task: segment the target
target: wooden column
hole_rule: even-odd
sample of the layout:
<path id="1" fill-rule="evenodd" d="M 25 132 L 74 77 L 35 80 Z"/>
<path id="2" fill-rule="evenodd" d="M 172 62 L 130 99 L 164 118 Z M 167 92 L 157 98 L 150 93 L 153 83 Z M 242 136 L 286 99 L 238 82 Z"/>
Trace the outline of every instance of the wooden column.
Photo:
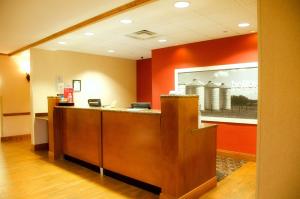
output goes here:
<path id="1" fill-rule="evenodd" d="M 51 160 L 57 159 L 54 152 L 55 152 L 55 148 L 54 131 L 53 123 L 54 118 L 53 111 L 54 111 L 54 107 L 58 104 L 59 100 L 59 97 L 48 97 L 48 138 L 49 148 L 48 155 Z"/>
<path id="2" fill-rule="evenodd" d="M 162 145 L 162 165 L 163 169 L 162 178 L 162 192 L 159 198 L 195 198 L 201 195 L 209 189 L 216 185 L 216 130 L 214 125 L 207 126 L 206 128 L 198 128 L 198 96 L 161 96 L 161 123 Z"/>

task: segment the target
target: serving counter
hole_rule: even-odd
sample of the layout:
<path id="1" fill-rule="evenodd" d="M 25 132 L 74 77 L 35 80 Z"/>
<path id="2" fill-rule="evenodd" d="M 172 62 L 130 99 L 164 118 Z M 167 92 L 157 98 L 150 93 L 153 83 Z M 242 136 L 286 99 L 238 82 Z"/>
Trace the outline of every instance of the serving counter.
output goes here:
<path id="1" fill-rule="evenodd" d="M 104 108 L 87 108 L 54 106 L 53 103 L 49 102 L 50 107 L 53 111 L 53 131 L 49 133 L 49 146 L 54 146 L 49 148 L 49 157 L 53 159 L 61 158 L 64 154 L 105 169 L 161 188 L 160 198 L 193 198 L 198 197 L 216 185 L 216 125 L 208 124 L 203 124 L 198 126 L 198 96 L 161 96 L 161 110 L 110 109 Z M 47 100 L 54 100 L 50 98 Z"/>

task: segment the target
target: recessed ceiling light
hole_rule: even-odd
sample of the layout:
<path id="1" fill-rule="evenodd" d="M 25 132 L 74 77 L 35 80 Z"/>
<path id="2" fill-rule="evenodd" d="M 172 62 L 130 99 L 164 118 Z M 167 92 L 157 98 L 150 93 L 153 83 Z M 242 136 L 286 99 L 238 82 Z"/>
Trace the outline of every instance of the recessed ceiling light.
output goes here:
<path id="1" fill-rule="evenodd" d="M 159 39 L 158 42 L 163 43 L 168 41 L 165 39 Z"/>
<path id="2" fill-rule="evenodd" d="M 132 20 L 128 19 L 124 19 L 120 20 L 121 23 L 126 24 L 131 24 L 132 22 Z"/>
<path id="3" fill-rule="evenodd" d="M 85 32 L 84 35 L 89 36 L 93 36 L 95 34 L 92 32 Z"/>
<path id="4" fill-rule="evenodd" d="M 58 44 L 65 45 L 66 45 L 66 42 L 62 41 L 59 41 Z"/>
<path id="5" fill-rule="evenodd" d="M 109 50 L 106 52 L 113 53 L 116 51 L 114 50 Z"/>
<path id="6" fill-rule="evenodd" d="M 190 6 L 190 3 L 187 1 L 177 1 L 176 3 L 175 1 L 174 7 L 179 8 L 186 8 Z"/>
<path id="7" fill-rule="evenodd" d="M 244 23 L 239 23 L 238 26 L 242 28 L 250 26 L 250 24 L 246 22 L 242 22 Z"/>

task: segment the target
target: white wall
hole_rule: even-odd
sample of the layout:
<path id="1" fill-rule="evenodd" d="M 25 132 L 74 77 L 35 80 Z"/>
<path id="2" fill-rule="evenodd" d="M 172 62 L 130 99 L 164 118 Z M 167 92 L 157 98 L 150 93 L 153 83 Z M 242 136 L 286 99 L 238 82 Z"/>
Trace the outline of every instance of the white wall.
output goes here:
<path id="1" fill-rule="evenodd" d="M 64 51 L 50 51 L 38 49 L 31 49 L 31 89 L 33 113 L 42 112 L 47 112 L 47 96 L 53 96 L 57 95 L 56 80 L 58 76 L 62 76 L 64 81 L 72 85 L 72 80 L 81 80 L 81 92 L 74 94 L 75 106 L 87 106 L 87 99 L 92 98 L 100 98 L 104 105 L 117 101 L 117 107 L 129 107 L 132 102 L 136 101 L 136 64 L 135 60 L 131 60 L 118 58 L 87 54 Z M 39 136 L 35 136 L 34 143 L 42 143 L 46 140 L 39 140 Z"/>
<path id="2" fill-rule="evenodd" d="M 259 113 L 258 132 L 259 138 L 258 142 L 257 167 L 258 174 L 257 195 L 258 199 L 300 199 L 300 94 L 300 63 L 299 59 L 300 51 L 300 0 L 260 0 L 258 12 L 259 16 L 259 67 L 260 82 L 259 83 Z"/>
<path id="3" fill-rule="evenodd" d="M 3 132 L 3 137 L 14 136 L 19 135 L 30 134 L 31 132 L 31 115 L 21 115 L 17 116 L 9 116 L 3 117 L 3 121 L 2 119 L 3 124 L 2 128 Z"/>

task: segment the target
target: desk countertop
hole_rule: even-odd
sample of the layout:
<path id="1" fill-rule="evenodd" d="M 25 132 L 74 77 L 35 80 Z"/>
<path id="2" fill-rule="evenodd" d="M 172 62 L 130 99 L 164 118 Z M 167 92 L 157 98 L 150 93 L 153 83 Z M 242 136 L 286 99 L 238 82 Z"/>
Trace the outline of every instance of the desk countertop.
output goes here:
<path id="1" fill-rule="evenodd" d="M 135 113 L 150 114 L 161 114 L 161 112 L 160 110 L 152 109 L 141 109 L 123 108 L 115 108 L 97 107 L 85 107 L 67 106 L 55 106 L 55 108 L 75 109 L 95 110 L 104 111 L 121 112 Z"/>

